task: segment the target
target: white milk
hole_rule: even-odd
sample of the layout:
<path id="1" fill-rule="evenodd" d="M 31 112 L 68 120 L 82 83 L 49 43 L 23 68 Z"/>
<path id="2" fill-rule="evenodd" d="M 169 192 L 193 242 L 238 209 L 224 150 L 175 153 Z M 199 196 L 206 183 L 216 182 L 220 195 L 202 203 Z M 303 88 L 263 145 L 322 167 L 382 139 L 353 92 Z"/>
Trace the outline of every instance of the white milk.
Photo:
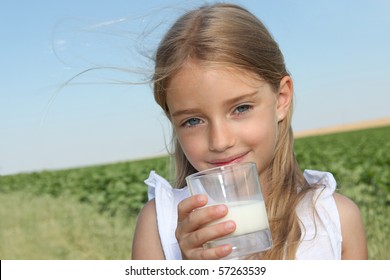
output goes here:
<path id="1" fill-rule="evenodd" d="M 264 201 L 254 200 L 249 201 L 244 201 L 228 203 L 224 203 L 228 208 L 228 214 L 224 217 L 216 221 L 211 223 L 212 224 L 222 222 L 228 220 L 233 220 L 236 224 L 236 230 L 228 236 L 240 235 L 254 232 L 263 230 L 268 228 L 268 219 L 265 206 Z"/>

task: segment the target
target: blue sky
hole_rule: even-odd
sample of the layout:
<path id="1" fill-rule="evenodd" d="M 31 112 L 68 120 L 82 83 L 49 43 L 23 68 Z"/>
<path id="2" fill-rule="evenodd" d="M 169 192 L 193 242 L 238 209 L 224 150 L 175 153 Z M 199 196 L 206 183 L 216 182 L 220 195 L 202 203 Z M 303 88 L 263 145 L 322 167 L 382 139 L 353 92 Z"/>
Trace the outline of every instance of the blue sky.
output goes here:
<path id="1" fill-rule="evenodd" d="M 1 24 L 0 111 L 0 175 L 46 169 L 58 169 L 122 161 L 159 155 L 166 152 L 165 146 L 170 140 L 169 126 L 158 106 L 154 103 L 150 84 L 134 84 L 144 81 L 151 72 L 153 64 L 146 56 L 151 55 L 163 33 L 177 16 L 186 9 L 200 5 L 205 1 L 136 1 L 114 0 L 105 1 L 3 0 L 0 12 Z M 363 1 L 300 1 L 296 0 L 266 1 L 231 1 L 242 5 L 261 18 L 279 43 L 284 54 L 287 66 L 294 79 L 296 100 L 293 129 L 299 131 L 386 117 L 390 117 L 390 54 L 390 2 L 385 0 Z M 86 69 L 103 66 L 125 68 L 133 71 L 124 72 L 104 70 L 90 71 L 62 88 L 66 81 Z"/>

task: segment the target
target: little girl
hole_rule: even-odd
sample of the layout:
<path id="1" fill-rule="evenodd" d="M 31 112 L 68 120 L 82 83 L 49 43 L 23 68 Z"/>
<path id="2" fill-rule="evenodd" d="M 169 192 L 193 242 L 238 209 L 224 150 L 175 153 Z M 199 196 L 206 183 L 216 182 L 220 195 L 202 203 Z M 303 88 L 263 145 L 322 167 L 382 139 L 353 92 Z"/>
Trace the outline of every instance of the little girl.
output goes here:
<path id="1" fill-rule="evenodd" d="M 132 259 L 218 259 L 228 256 L 232 251 L 232 246 L 228 244 L 205 250 L 202 245 L 208 241 L 228 235 L 235 230 L 235 221 L 227 221 L 211 225 L 205 225 L 226 215 L 228 210 L 225 205 L 206 207 L 207 199 L 204 195 L 190 196 L 185 181 L 186 176 L 205 169 L 238 162 L 256 162 L 270 224 L 273 242 L 273 249 L 247 257 L 253 259 L 367 259 L 367 248 L 365 234 L 359 210 L 351 200 L 335 192 L 336 182 L 330 173 L 311 170 L 301 171 L 293 153 L 293 133 L 291 127 L 293 100 L 293 82 L 286 69 L 283 56 L 277 44 L 262 23 L 253 15 L 242 7 L 229 4 L 215 4 L 190 11 L 179 18 L 167 33 L 157 49 L 153 81 L 155 98 L 172 124 L 175 144 L 176 174 L 175 188 L 153 171 L 145 182 L 149 185 L 149 200 L 140 213 L 134 235 Z"/>

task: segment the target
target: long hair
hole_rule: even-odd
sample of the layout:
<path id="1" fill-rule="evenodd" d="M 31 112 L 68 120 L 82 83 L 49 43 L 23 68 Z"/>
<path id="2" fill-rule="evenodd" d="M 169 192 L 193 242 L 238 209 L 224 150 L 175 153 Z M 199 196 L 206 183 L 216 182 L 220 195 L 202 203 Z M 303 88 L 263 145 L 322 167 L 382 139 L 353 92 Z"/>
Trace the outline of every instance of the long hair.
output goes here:
<path id="1" fill-rule="evenodd" d="M 225 66 L 252 72 L 270 84 L 275 93 L 278 91 L 281 79 L 289 74 L 284 63 L 284 58 L 277 44 L 261 21 L 248 11 L 240 6 L 229 4 L 216 4 L 201 7 L 185 14 L 176 21 L 162 40 L 155 55 L 155 72 L 153 77 L 154 95 L 156 101 L 170 119 L 170 113 L 166 101 L 166 90 L 172 77 L 180 70 L 184 63 L 191 59 L 201 64 Z M 266 203 L 274 245 L 272 249 L 258 256 L 264 259 L 294 259 L 301 235 L 301 230 L 296 212 L 292 211 L 309 188 L 296 161 L 293 150 L 293 135 L 291 127 L 292 111 L 292 104 L 290 110 L 285 119 L 279 122 L 279 134 L 274 157 L 267 171 L 269 176 L 266 184 L 270 186 L 270 192 Z M 176 187 L 181 188 L 185 186 L 185 177 L 197 171 L 186 158 L 174 134 L 175 147 L 174 154 L 176 162 Z"/>

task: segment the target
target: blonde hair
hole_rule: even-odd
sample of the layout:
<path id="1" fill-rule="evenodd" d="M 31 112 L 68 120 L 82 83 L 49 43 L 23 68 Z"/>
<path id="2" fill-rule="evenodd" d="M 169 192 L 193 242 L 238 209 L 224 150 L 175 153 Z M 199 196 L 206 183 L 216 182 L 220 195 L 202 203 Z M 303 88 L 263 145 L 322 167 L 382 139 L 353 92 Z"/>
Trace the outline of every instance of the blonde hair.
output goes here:
<path id="1" fill-rule="evenodd" d="M 157 50 L 155 58 L 155 72 L 153 77 L 154 95 L 156 101 L 164 111 L 167 117 L 170 118 L 170 113 L 166 101 L 166 90 L 170 80 L 189 59 L 201 64 L 220 65 L 240 69 L 254 73 L 270 84 L 276 93 L 282 78 L 288 75 L 282 54 L 278 45 L 261 21 L 248 11 L 240 6 L 222 3 L 200 7 L 185 14 L 176 21 L 162 40 Z M 301 230 L 296 212 L 292 211 L 309 188 L 297 163 L 293 151 L 293 135 L 291 127 L 292 111 L 292 105 L 287 117 L 279 123 L 279 135 L 274 157 L 268 170 L 269 186 L 270 192 L 266 202 L 274 245 L 272 249 L 260 255 L 253 257 L 267 259 L 294 259 L 301 235 Z M 186 158 L 176 138 L 174 153 L 176 164 L 176 187 L 180 188 L 185 186 L 185 177 L 197 171 Z"/>

